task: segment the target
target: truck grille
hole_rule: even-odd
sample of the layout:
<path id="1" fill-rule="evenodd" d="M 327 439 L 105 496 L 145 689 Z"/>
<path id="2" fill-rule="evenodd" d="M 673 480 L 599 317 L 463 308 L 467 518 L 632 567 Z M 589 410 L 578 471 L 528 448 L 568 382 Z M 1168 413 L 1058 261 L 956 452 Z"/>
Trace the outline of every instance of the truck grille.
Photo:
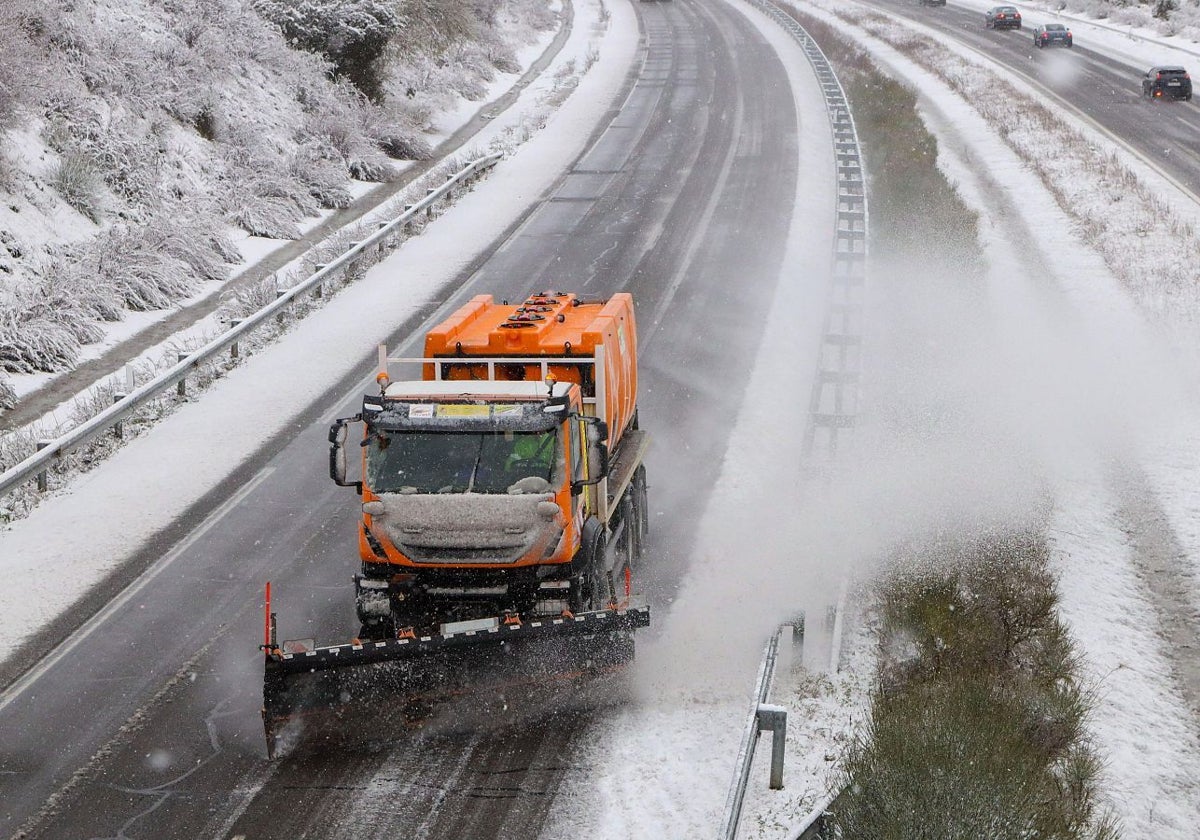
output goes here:
<path id="1" fill-rule="evenodd" d="M 518 559 L 514 556 L 506 555 L 494 548 L 434 547 L 405 545 L 402 550 L 413 562 L 420 563 L 511 563 Z"/>

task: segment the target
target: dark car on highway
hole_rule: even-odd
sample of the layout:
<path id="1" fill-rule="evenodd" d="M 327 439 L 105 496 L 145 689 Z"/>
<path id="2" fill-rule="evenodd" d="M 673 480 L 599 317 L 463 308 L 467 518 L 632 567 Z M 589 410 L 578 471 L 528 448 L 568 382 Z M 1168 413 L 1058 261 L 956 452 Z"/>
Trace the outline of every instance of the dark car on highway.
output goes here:
<path id="1" fill-rule="evenodd" d="M 985 27 L 996 29 L 1006 28 L 1011 29 L 1021 29 L 1021 14 L 1015 6 L 998 6 L 990 9 L 985 14 Z"/>
<path id="2" fill-rule="evenodd" d="M 1065 46 L 1069 48 L 1073 46 L 1073 36 L 1069 29 L 1062 24 L 1055 24 L 1038 25 L 1034 31 L 1034 45 L 1040 48 L 1048 46 Z"/>
<path id="3" fill-rule="evenodd" d="M 1151 67 L 1142 78 L 1142 95 L 1152 99 L 1158 99 L 1167 98 L 1188 100 L 1192 99 L 1192 84 L 1189 73 L 1182 66 L 1172 65 Z"/>

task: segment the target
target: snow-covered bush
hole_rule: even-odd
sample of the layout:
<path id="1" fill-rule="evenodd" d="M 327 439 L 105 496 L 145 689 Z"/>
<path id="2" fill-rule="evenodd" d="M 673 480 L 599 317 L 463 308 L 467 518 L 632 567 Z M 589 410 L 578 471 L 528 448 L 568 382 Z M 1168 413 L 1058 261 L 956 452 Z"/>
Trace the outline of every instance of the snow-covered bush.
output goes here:
<path id="1" fill-rule="evenodd" d="M 36 27 L 36 19 L 29 14 L 33 4 L 27 0 L 6 0 L 0 7 L 0 133 L 14 125 L 19 111 L 34 94 L 39 80 L 38 63 L 35 49 L 30 37 L 30 29 Z"/>
<path id="2" fill-rule="evenodd" d="M 102 283 L 93 283 L 80 291 L 75 278 L 68 272 L 52 271 L 43 277 L 40 282 L 19 287 L 0 304 L 0 369 L 13 373 L 62 370 L 71 367 L 81 345 L 96 341 L 102 334 L 97 320 L 111 320 L 121 309 Z"/>
<path id="3" fill-rule="evenodd" d="M 276 25 L 291 45 L 322 55 L 330 61 L 336 73 L 352 82 L 363 94 L 376 101 L 383 96 L 381 64 L 388 44 L 402 23 L 391 3 L 380 0 L 256 0 L 256 7 L 264 17 Z"/>
<path id="4" fill-rule="evenodd" d="M 195 291 L 196 279 L 188 264 L 157 236 L 144 229 L 134 230 L 120 226 L 108 231 L 99 238 L 91 255 L 98 276 L 111 286 L 128 309 L 135 311 L 142 311 L 166 308 L 176 300 L 187 297 Z"/>
<path id="5" fill-rule="evenodd" d="M 67 203 L 93 222 L 100 222 L 102 211 L 101 186 L 102 182 L 95 164 L 83 154 L 76 152 L 63 156 L 51 175 L 50 184 L 62 197 Z"/>
<path id="6" fill-rule="evenodd" d="M 319 143 L 309 142 L 297 148 L 289 164 L 289 173 L 307 187 L 310 195 L 324 208 L 331 209 L 348 207 L 352 202 L 352 196 L 346 185 L 346 168 L 338 156 L 330 154 L 328 149 Z"/>

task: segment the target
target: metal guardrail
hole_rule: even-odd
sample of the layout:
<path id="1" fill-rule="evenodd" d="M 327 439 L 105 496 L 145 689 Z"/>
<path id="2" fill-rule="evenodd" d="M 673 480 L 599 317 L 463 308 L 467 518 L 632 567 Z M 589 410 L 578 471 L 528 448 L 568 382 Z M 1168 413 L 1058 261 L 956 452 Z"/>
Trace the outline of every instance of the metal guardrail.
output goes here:
<path id="1" fill-rule="evenodd" d="M 780 632 L 776 631 L 766 645 L 758 673 L 753 700 L 744 730 L 736 764 L 737 769 L 727 799 L 721 837 L 725 840 L 735 840 L 739 824 L 755 750 L 761 730 L 759 723 L 759 708 L 767 702 L 774 677 L 778 655 Z M 774 739 L 780 740 L 777 734 Z"/>
<path id="2" fill-rule="evenodd" d="M 104 433 L 161 394 L 182 382 L 197 368 L 228 348 L 236 348 L 238 342 L 269 319 L 286 311 L 297 298 L 311 291 L 319 295 L 323 284 L 338 279 L 372 249 L 382 252 L 389 249 L 420 214 L 432 215 L 433 208 L 441 199 L 453 197 L 455 189 L 469 185 L 504 156 L 499 152 L 473 160 L 435 189 L 431 189 L 421 201 L 406 208 L 402 214 L 380 226 L 379 230 L 364 239 L 299 283 L 281 292 L 277 299 L 215 338 L 203 347 L 180 359 L 174 366 L 130 393 L 92 418 L 45 445 L 39 444 L 38 451 L 0 475 L 0 498 L 25 482 L 41 476 L 52 462 Z"/>
<path id="3" fill-rule="evenodd" d="M 866 284 L 868 213 L 863 165 L 856 129 L 846 96 L 826 55 L 798 21 L 770 0 L 746 0 L 788 31 L 800 44 L 814 70 L 823 93 L 833 133 L 837 184 L 832 292 L 824 320 L 817 373 L 813 384 L 803 449 L 804 457 L 809 460 L 819 448 L 828 459 L 836 455 L 839 441 L 856 426 L 861 363 L 863 296 Z M 755 749 L 762 724 L 759 710 L 766 701 L 774 674 L 779 638 L 778 631 L 767 645 L 760 671 L 755 705 L 744 730 L 733 783 L 726 804 L 722 840 L 735 840 Z M 826 815 L 836 796 L 814 811 L 788 840 L 820 840 L 824 835 Z M 846 589 L 843 585 L 838 602 L 831 642 L 830 671 L 838 670 Z"/>
<path id="4" fill-rule="evenodd" d="M 809 816 L 788 835 L 787 840 L 824 840 L 829 814 L 835 807 L 840 794 L 831 794 L 810 812 Z"/>

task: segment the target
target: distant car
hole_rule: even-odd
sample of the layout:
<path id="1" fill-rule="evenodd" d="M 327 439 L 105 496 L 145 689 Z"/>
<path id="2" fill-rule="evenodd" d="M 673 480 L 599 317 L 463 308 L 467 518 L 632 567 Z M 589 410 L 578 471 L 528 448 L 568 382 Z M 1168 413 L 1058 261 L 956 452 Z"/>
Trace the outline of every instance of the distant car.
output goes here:
<path id="1" fill-rule="evenodd" d="M 1182 66 L 1172 65 L 1151 67 L 1142 78 L 1142 95 L 1154 99 L 1168 98 L 1187 100 L 1192 99 L 1192 84 L 1189 73 Z"/>
<path id="2" fill-rule="evenodd" d="M 919 5 L 924 6 L 946 6 L 946 0 L 919 0 Z"/>
<path id="3" fill-rule="evenodd" d="M 998 6 L 990 9 L 985 13 L 985 27 L 996 29 L 1021 29 L 1021 14 L 1015 6 Z"/>
<path id="4" fill-rule="evenodd" d="M 1035 46 L 1042 48 L 1048 46 L 1060 46 L 1073 47 L 1073 35 L 1063 24 L 1052 24 L 1040 25 L 1035 28 L 1033 37 Z"/>

